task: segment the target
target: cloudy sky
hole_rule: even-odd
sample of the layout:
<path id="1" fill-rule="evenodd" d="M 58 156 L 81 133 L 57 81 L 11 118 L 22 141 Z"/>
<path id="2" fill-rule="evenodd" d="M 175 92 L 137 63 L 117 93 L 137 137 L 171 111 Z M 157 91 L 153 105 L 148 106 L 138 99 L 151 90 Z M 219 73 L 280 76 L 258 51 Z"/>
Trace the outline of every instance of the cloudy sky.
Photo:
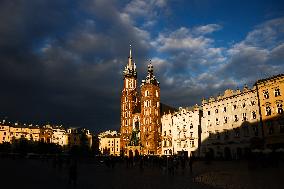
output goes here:
<path id="1" fill-rule="evenodd" d="M 227 88 L 242 88 L 245 83 L 251 86 L 258 79 L 277 74 L 284 73 L 284 2 L 280 0 L 252 0 L 248 1 L 236 0 L 132 0 L 31 0 L 27 1 L 19 0 L 0 0 L 0 82 L 1 86 L 0 99 L 0 118 L 8 117 L 9 120 L 24 123 L 45 124 L 43 123 L 63 124 L 67 126 L 82 126 L 90 128 L 95 131 L 101 131 L 107 129 L 119 129 L 120 121 L 120 95 L 122 87 L 122 71 L 126 63 L 129 52 L 129 43 L 133 48 L 133 55 L 138 68 L 138 75 L 139 81 L 145 77 L 147 61 L 151 58 L 156 75 L 161 84 L 161 96 L 162 102 L 174 106 L 188 106 L 201 103 L 201 98 L 219 94 Z"/>

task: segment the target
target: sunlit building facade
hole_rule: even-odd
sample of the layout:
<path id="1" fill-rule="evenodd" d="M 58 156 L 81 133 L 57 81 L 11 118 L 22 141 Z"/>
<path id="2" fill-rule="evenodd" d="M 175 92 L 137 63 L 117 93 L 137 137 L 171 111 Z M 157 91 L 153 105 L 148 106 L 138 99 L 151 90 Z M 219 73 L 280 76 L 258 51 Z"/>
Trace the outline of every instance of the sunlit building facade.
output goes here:
<path id="1" fill-rule="evenodd" d="M 54 126 L 52 129 L 52 143 L 57 144 L 61 146 L 65 146 L 68 145 L 68 134 L 66 130 L 66 129 L 61 126 Z"/>
<path id="2" fill-rule="evenodd" d="M 258 145 L 262 137 L 257 92 L 256 87 L 250 89 L 246 86 L 241 90 L 234 91 L 229 89 L 224 92 L 224 94 L 215 98 L 203 99 L 202 103 L 203 113 L 201 121 L 201 155 L 204 156 L 209 153 L 211 156 L 223 158 L 239 158 L 248 153 L 250 149 L 253 145 Z"/>
<path id="3" fill-rule="evenodd" d="M 2 120 L 4 121 L 0 123 L 0 145 L 1 143 L 10 142 L 11 138 L 10 140 L 10 126 L 5 123 L 5 120 Z"/>
<path id="4" fill-rule="evenodd" d="M 103 132 L 98 135 L 99 141 L 99 150 L 102 155 L 107 155 L 120 156 L 120 135 L 115 131 L 105 131 L 107 132 Z"/>
<path id="5" fill-rule="evenodd" d="M 284 74 L 280 74 L 282 75 L 277 75 L 266 79 L 258 80 L 255 84 L 258 90 L 259 101 L 262 119 L 263 124 L 263 128 L 265 143 L 266 147 L 275 148 L 284 148 L 284 114 L 283 110 L 284 100 Z"/>
<path id="6" fill-rule="evenodd" d="M 162 155 L 176 155 L 194 156 L 192 155 L 198 156 L 198 149 L 200 140 L 200 136 L 201 118 L 202 112 L 197 104 L 196 106 L 192 107 L 188 107 L 184 108 L 180 107 L 178 111 L 171 113 L 163 115 L 161 119 L 162 125 Z"/>
<path id="7" fill-rule="evenodd" d="M 137 85 L 137 75 L 136 66 L 132 58 L 131 49 L 130 50 L 130 54 L 128 59 L 128 63 L 125 68 L 123 73 L 124 83 L 121 98 L 121 125 L 120 129 L 121 137 L 121 150 L 123 154 L 129 156 L 146 154 L 150 155 L 156 155 L 160 154 L 161 150 L 161 125 L 160 114 L 161 110 L 160 103 L 160 92 L 159 83 L 154 75 L 154 70 L 151 62 L 148 66 L 148 73 L 146 79 L 142 80 L 141 89 L 141 93 L 139 96 Z"/>

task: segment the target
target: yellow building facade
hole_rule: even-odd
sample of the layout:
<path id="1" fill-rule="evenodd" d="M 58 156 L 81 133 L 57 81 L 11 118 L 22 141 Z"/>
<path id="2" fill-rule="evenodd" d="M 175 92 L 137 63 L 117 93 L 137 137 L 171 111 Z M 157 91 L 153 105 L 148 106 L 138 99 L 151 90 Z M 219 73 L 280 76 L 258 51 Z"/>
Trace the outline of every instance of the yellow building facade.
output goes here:
<path id="1" fill-rule="evenodd" d="M 263 130 L 264 138 L 266 147 L 277 148 L 284 147 L 284 114 L 283 110 L 284 96 L 284 74 L 273 76 L 272 77 L 260 80 L 258 80 L 255 84 L 257 88 L 259 101 L 259 108 L 261 113 Z"/>

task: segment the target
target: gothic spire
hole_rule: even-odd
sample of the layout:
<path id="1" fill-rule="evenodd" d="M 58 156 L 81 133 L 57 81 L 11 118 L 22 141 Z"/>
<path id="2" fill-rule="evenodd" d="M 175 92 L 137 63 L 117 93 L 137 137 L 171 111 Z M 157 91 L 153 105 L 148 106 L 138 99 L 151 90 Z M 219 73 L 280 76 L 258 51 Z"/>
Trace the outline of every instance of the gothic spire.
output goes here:
<path id="1" fill-rule="evenodd" d="M 148 68 L 148 72 L 147 76 L 145 80 L 142 80 L 142 85 L 146 84 L 144 83 L 153 84 L 159 86 L 159 83 L 154 75 L 154 69 L 152 63 L 151 65 L 151 60 L 149 60 Z"/>
<path id="2" fill-rule="evenodd" d="M 133 63 L 132 53 L 132 49 L 130 44 L 129 54 L 128 61 L 128 63 L 125 68 L 123 72 L 124 77 L 130 77 L 132 76 L 136 78 L 137 77 L 136 66 L 134 62 Z"/>

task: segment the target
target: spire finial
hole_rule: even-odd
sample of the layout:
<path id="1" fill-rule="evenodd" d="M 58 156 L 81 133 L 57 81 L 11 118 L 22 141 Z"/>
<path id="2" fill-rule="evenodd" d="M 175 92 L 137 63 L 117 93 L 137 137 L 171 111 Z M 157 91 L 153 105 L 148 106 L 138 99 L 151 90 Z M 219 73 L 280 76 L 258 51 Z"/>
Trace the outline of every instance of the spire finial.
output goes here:
<path id="1" fill-rule="evenodd" d="M 130 45 L 130 53 L 129 58 L 132 58 L 132 54 L 131 43 Z"/>

